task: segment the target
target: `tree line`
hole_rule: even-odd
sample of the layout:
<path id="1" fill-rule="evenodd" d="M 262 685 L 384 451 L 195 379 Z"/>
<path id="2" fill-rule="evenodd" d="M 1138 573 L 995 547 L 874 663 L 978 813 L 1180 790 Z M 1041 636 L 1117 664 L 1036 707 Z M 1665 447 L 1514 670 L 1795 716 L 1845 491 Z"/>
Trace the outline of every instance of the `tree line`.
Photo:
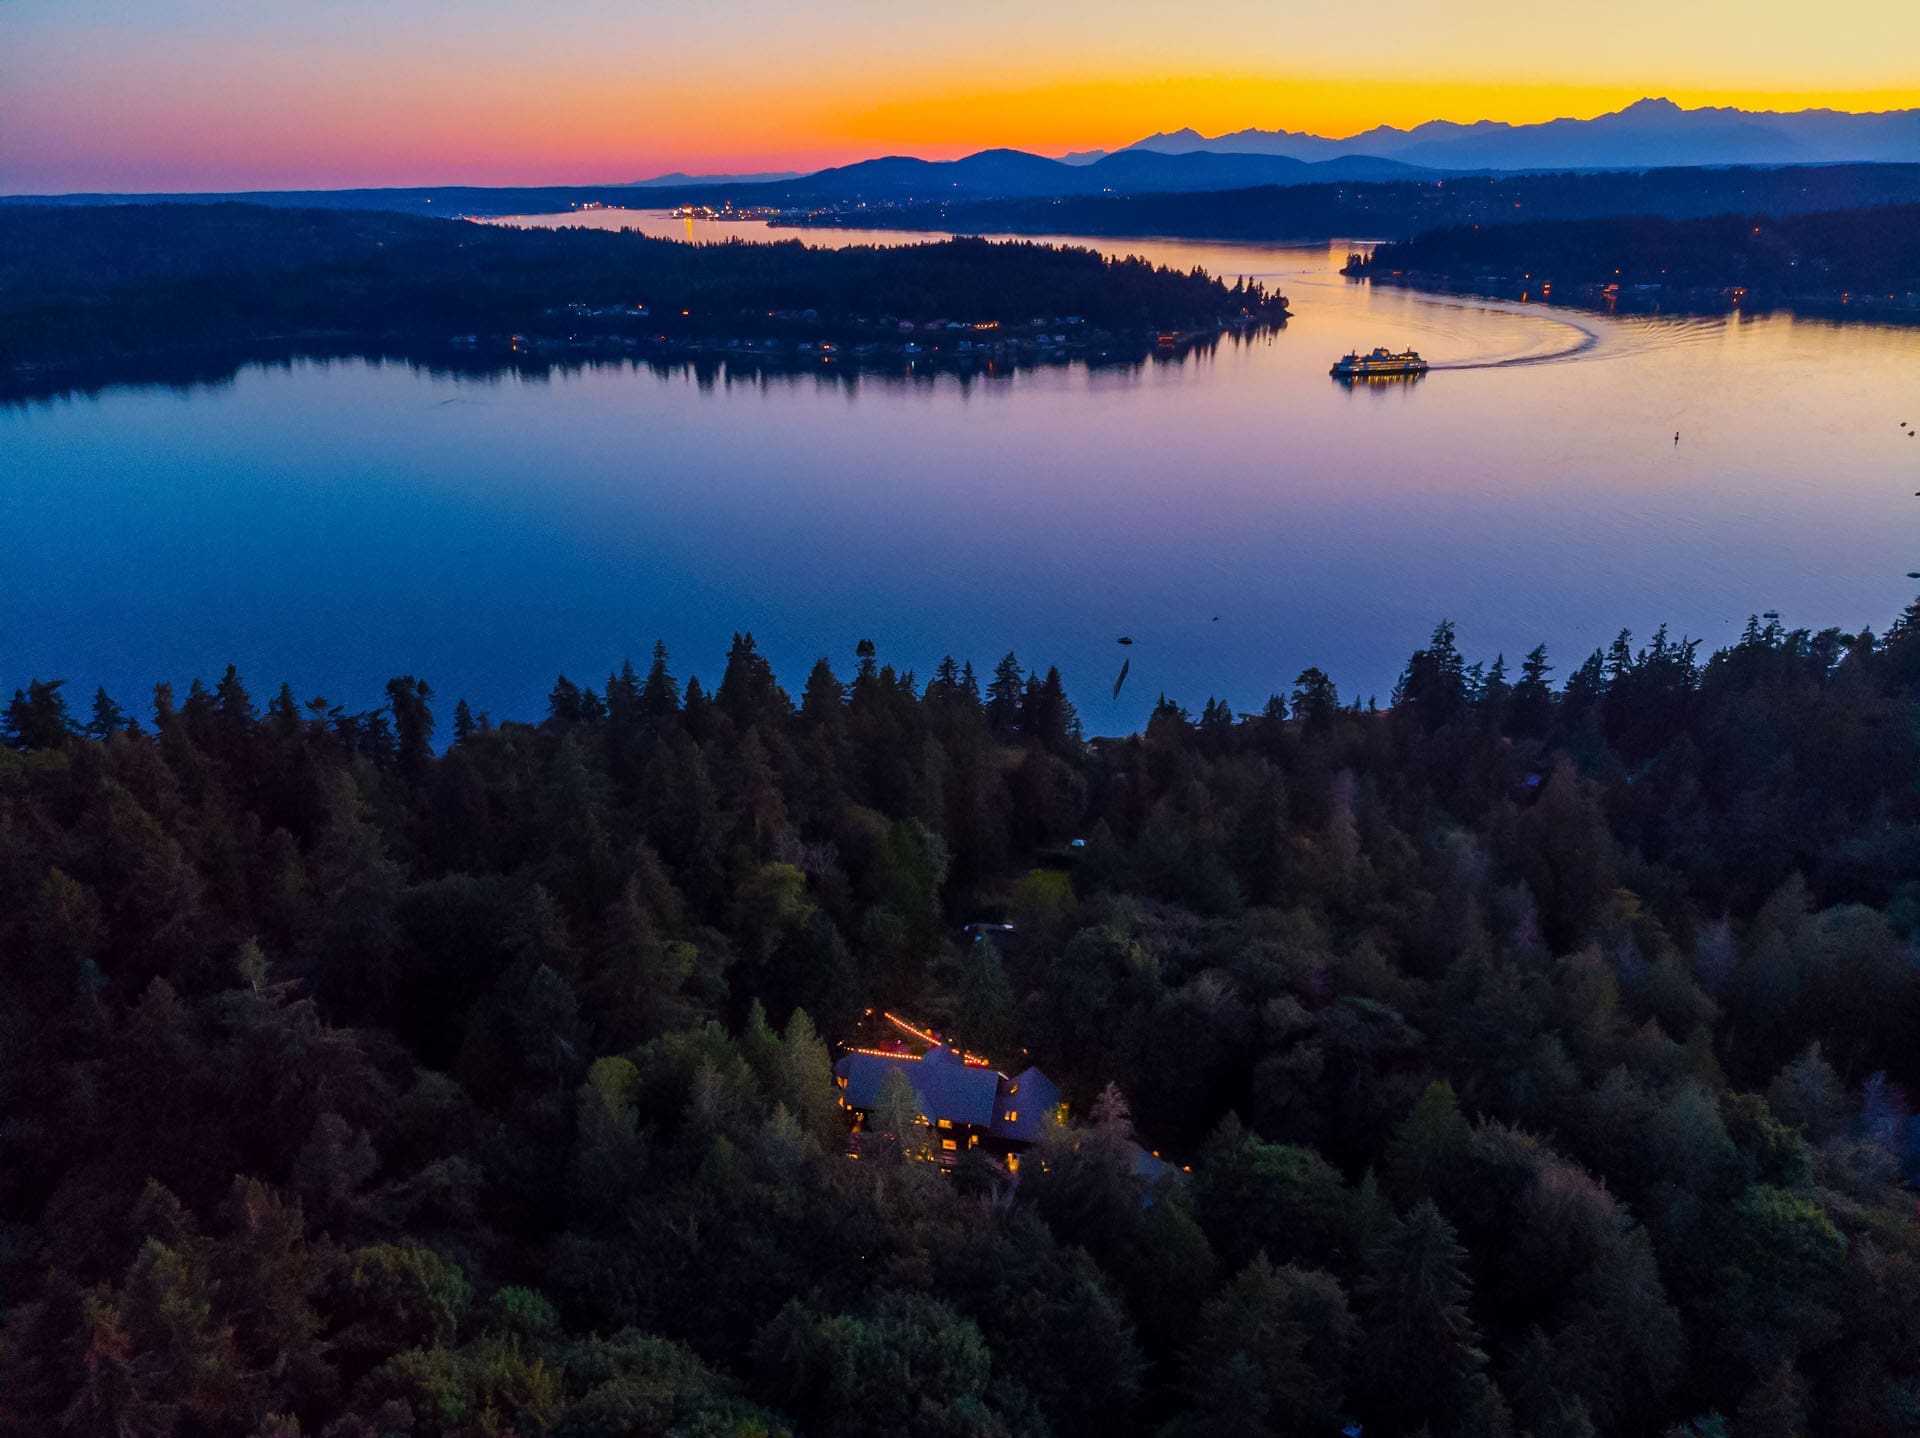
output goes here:
<path id="1" fill-rule="evenodd" d="M 1470 664 L 1445 623 L 1410 658 L 1388 709 L 1351 705 L 1313 668 L 1252 715 L 1161 700 L 1142 734 L 1088 740 L 1057 671 L 943 662 L 924 678 L 859 645 L 849 674 L 821 659 L 794 695 L 742 633 L 713 685 L 678 676 L 665 649 L 590 685 L 560 678 L 539 723 L 493 718 L 404 675 L 365 713 L 280 688 L 262 705 L 236 673 L 131 707 L 34 679 L 5 708 L 0 764 L 0 1406 L 8 1432 L 32 1435 L 1001 1435 L 1395 1434 L 1744 1437 L 1908 1432 L 1920 1410 L 1920 1224 L 1914 1199 L 1920 903 L 1920 605 L 1879 635 L 1751 623 L 1738 643 L 1703 659 L 1694 641 L 1627 636 L 1560 673 L 1546 651 Z M 1061 1082 L 1071 1114 L 1018 1176 L 975 1162 L 943 1178 L 904 1134 L 849 1145 L 830 1074 L 833 1046 L 882 1005 Z M 1133 1162 L 1135 1138 L 1189 1171 L 1147 1184 Z M 996 944 L 961 935 L 978 920 L 1012 923 Z"/>
<path id="2" fill-rule="evenodd" d="M 328 352 L 354 340 L 442 352 L 451 336 L 525 333 L 564 339 L 580 332 L 678 340 L 765 336 L 848 337 L 859 322 L 939 320 L 1024 326 L 1074 316 L 1105 331 L 1214 330 L 1242 317 L 1284 319 L 1284 304 L 1257 285 L 1231 287 L 1200 269 L 1181 272 L 1134 257 L 1110 258 L 1085 248 L 959 238 L 923 244 L 822 249 L 799 242 L 691 244 L 621 230 L 517 228 L 348 210 L 303 210 L 228 203 L 69 207 L 0 206 L 0 371 L 22 376 L 83 366 L 96 373 L 168 356 L 259 347 L 276 354 L 306 342 Z"/>
<path id="3" fill-rule="evenodd" d="M 1686 220 L 1640 217 L 1440 228 L 1351 257 L 1345 273 L 1371 278 L 1422 277 L 1465 286 L 1489 279 L 1537 290 L 1542 282 L 1574 286 L 1655 287 L 1666 291 L 1744 289 L 1754 297 L 1837 299 L 1850 292 L 1864 299 L 1920 291 L 1920 204 L 1791 215 L 1733 214 Z"/>
<path id="4" fill-rule="evenodd" d="M 973 199 L 842 208 L 809 216 L 811 224 L 1053 235 L 1161 236 L 1282 242 L 1360 236 L 1405 240 L 1429 230 L 1465 226 L 1650 216 L 1679 220 L 1734 214 L 1786 215 L 1920 203 L 1920 165 L 1853 164 L 1762 168 L 1669 167 L 1643 171 L 1477 174 L 1428 178 L 1276 185 L 1196 193 L 1125 193 L 1037 198 Z"/>

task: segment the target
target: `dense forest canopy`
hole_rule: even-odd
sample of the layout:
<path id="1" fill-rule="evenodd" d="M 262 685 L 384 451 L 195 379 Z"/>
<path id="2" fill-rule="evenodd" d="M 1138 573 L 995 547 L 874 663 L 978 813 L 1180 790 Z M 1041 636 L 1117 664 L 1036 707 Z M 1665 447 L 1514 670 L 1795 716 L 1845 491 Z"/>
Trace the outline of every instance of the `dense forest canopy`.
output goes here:
<path id="1" fill-rule="evenodd" d="M 1828 298 L 1908 295 L 1920 288 L 1920 204 L 1784 216 L 1737 214 L 1681 221 L 1645 217 L 1444 228 L 1425 232 L 1403 243 L 1381 245 L 1350 267 L 1350 272 L 1378 278 L 1437 280 L 1457 285 L 1524 280 L 1570 286 L 1656 287 L 1671 290 L 1740 288 L 1755 296 Z"/>
<path id="2" fill-rule="evenodd" d="M 664 340 L 773 334 L 831 335 L 888 318 L 1027 325 L 1070 315 L 1109 331 L 1217 330 L 1231 318 L 1281 318 L 1285 308 L 1263 290 L 1074 247 L 959 239 L 917 245 L 823 249 L 794 240 L 699 245 L 594 229 L 529 229 L 338 210 L 293 210 L 227 204 L 76 207 L 0 206 L 0 372 L 309 337 L 417 338 L 443 346 L 450 335 L 523 333 L 567 335 L 586 328 Z"/>
<path id="3" fill-rule="evenodd" d="M 1254 715 L 1161 702 L 1143 735 L 1087 741 L 1055 671 L 895 670 L 863 643 L 850 676 L 820 661 L 794 697 L 742 634 L 712 687 L 655 658 L 590 685 L 560 678 L 541 722 L 495 722 L 400 676 L 379 711 L 354 714 L 283 686 L 262 706 L 235 673 L 134 708 L 35 679 L 6 708 L 0 777 L 0 1403 L 9 1435 L 961 1435 L 1436 1434 L 1869 1435 L 1911 1431 L 1920 1408 L 1920 1223 L 1913 1194 L 1920 926 L 1920 605 L 1879 636 L 1755 623 L 1711 658 L 1662 632 L 1561 668 L 1543 652 L 1469 665 L 1446 624 L 1409 661 L 1389 711 L 1349 708 L 1316 668 Z M 1020 1172 L 916 1163 L 904 1121 L 849 1144 L 829 1070 L 832 1048 L 875 1005 L 915 1014 L 1005 1065 L 1036 1063 L 1062 1085 L 1071 1115 Z M 1145 1187 L 1129 1157 L 1134 1133 L 1192 1171 Z M 962 924 L 1011 922 L 1000 944 L 961 941 Z"/>

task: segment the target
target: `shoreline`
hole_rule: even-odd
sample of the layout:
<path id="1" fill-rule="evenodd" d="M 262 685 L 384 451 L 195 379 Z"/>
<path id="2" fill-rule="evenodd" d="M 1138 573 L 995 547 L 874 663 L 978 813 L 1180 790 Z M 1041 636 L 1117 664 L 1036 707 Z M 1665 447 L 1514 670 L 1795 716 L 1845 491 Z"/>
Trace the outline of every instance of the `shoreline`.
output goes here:
<path id="1" fill-rule="evenodd" d="M 1813 295 L 1735 287 L 1640 285 L 1629 290 L 1596 282 L 1570 285 L 1543 293 L 1520 277 L 1493 275 L 1463 277 L 1443 272 L 1412 271 L 1375 275 L 1344 267 L 1338 272 L 1354 283 L 1375 284 L 1420 294 L 1494 300 L 1540 308 L 1592 314 L 1654 316 L 1662 315 L 1715 316 L 1783 313 L 1838 322 L 1854 319 L 1863 323 L 1920 325 L 1920 292 L 1884 297 L 1853 293 Z"/>
<path id="2" fill-rule="evenodd" d="M 1077 363 L 1094 369 L 1139 367 L 1151 361 L 1209 352 L 1224 339 L 1285 329 L 1286 319 L 1179 333 L 1173 344 L 1161 344 L 1156 333 L 1118 335 L 1104 331 L 1056 344 L 1017 338 L 962 350 L 941 340 L 908 348 L 906 343 L 768 340 L 763 338 L 688 339 L 622 336 L 495 335 L 446 338 L 332 331 L 269 336 L 235 345 L 194 345 L 98 359 L 20 363 L 0 372 L 0 406 L 32 403 L 126 386 L 185 388 L 227 382 L 249 366 L 352 359 L 403 363 L 454 375 L 487 376 L 516 372 L 536 374 L 613 365 L 667 369 L 710 367 L 761 375 L 804 375 L 930 377 L 940 374 L 984 378 L 1009 376 L 1021 370 L 1069 367 Z"/>

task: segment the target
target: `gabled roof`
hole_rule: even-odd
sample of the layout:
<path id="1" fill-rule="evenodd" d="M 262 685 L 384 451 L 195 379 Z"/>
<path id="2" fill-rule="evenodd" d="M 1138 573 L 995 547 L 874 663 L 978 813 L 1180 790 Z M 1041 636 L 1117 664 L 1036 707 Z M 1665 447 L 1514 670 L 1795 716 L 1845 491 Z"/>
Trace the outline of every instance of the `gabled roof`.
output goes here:
<path id="1" fill-rule="evenodd" d="M 1176 1167 L 1136 1142 L 1131 1144 L 1131 1172 L 1150 1187 L 1165 1177 L 1178 1173 Z"/>
<path id="2" fill-rule="evenodd" d="M 996 1118 L 996 1099 L 1003 1077 L 992 1068 L 967 1064 L 956 1051 L 938 1046 L 917 1059 L 913 1055 L 858 1052 L 846 1055 L 835 1065 L 836 1076 L 846 1079 L 845 1101 L 850 1108 L 869 1111 L 876 1107 L 888 1072 L 902 1071 L 913 1087 L 925 1117 L 935 1121 L 945 1118 L 953 1123 L 988 1127 Z"/>
<path id="3" fill-rule="evenodd" d="M 1052 1120 L 1061 1100 L 1059 1088 L 1037 1068 L 1030 1068 L 1000 1083 L 991 1130 L 991 1136 L 1011 1142 L 1033 1143 L 1038 1141 Z M 1017 1116 L 1011 1121 L 1006 1116 L 1011 1113 Z"/>

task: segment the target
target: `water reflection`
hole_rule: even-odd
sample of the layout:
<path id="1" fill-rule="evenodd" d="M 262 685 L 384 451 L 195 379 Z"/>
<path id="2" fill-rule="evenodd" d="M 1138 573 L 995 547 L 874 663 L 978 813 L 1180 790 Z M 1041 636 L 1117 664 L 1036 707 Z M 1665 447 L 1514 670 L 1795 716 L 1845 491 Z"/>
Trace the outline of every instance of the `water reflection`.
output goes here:
<path id="1" fill-rule="evenodd" d="M 1907 440 L 1920 333 L 1778 316 L 1611 316 L 1352 285 L 1337 274 L 1347 249 L 1145 242 L 1111 248 L 1281 284 L 1296 310 L 1286 330 L 1106 365 L 772 371 L 713 356 L 657 364 L 593 355 L 497 366 L 455 356 L 301 357 L 145 376 L 146 383 L 0 410 L 0 686 L 51 676 L 137 704 L 156 678 L 181 683 L 235 661 L 258 691 L 282 680 L 348 704 L 375 703 L 389 674 L 413 673 L 498 715 L 536 715 L 558 670 L 588 681 L 665 637 L 680 672 L 713 681 L 733 629 L 751 628 L 792 685 L 823 652 L 849 670 L 856 639 L 925 674 L 948 651 L 987 668 L 1010 648 L 1030 663 L 1059 663 L 1093 731 L 1137 727 L 1162 691 L 1196 707 L 1212 694 L 1245 711 L 1317 663 L 1351 695 L 1388 697 L 1404 657 L 1445 616 L 1471 656 L 1514 658 L 1544 640 L 1562 675 L 1623 626 L 1725 640 L 1756 610 L 1779 608 L 1791 623 L 1883 626 L 1906 604 L 1920 441 Z M 1415 383 L 1330 385 L 1326 369 L 1339 354 L 1380 344 L 1416 348 L 1437 367 Z M 1127 684 L 1113 697 L 1115 634 L 1135 637 Z"/>
<path id="2" fill-rule="evenodd" d="M 1356 375 L 1334 373 L 1329 378 L 1336 387 L 1380 393 L 1411 389 L 1424 379 L 1428 371 L 1394 374 Z"/>
<path id="3" fill-rule="evenodd" d="M 614 341 L 574 343 L 454 343 L 434 335 L 402 345 L 390 338 L 380 344 L 303 342 L 117 359 L 110 364 L 13 375 L 0 382 L 0 408 L 67 398 L 91 398 L 113 389 L 159 388 L 183 393 L 218 393 L 246 368 L 285 372 L 297 364 L 351 361 L 396 365 L 429 378 L 482 382 L 508 375 L 532 381 L 583 373 L 649 373 L 661 378 L 688 374 L 703 388 L 736 384 L 792 382 L 850 389 L 863 383 L 912 387 L 951 376 L 966 390 L 978 383 L 990 387 L 1022 370 L 1075 366 L 1092 374 L 1136 372 L 1148 366 L 1209 357 L 1223 344 L 1254 344 L 1282 323 L 1182 338 L 1173 346 L 1114 338 L 1100 344 L 1025 348 L 1014 352 L 954 351 L 930 344 L 907 356 L 878 346 L 839 348 L 829 354 L 718 343 L 689 343 L 658 347 Z"/>

